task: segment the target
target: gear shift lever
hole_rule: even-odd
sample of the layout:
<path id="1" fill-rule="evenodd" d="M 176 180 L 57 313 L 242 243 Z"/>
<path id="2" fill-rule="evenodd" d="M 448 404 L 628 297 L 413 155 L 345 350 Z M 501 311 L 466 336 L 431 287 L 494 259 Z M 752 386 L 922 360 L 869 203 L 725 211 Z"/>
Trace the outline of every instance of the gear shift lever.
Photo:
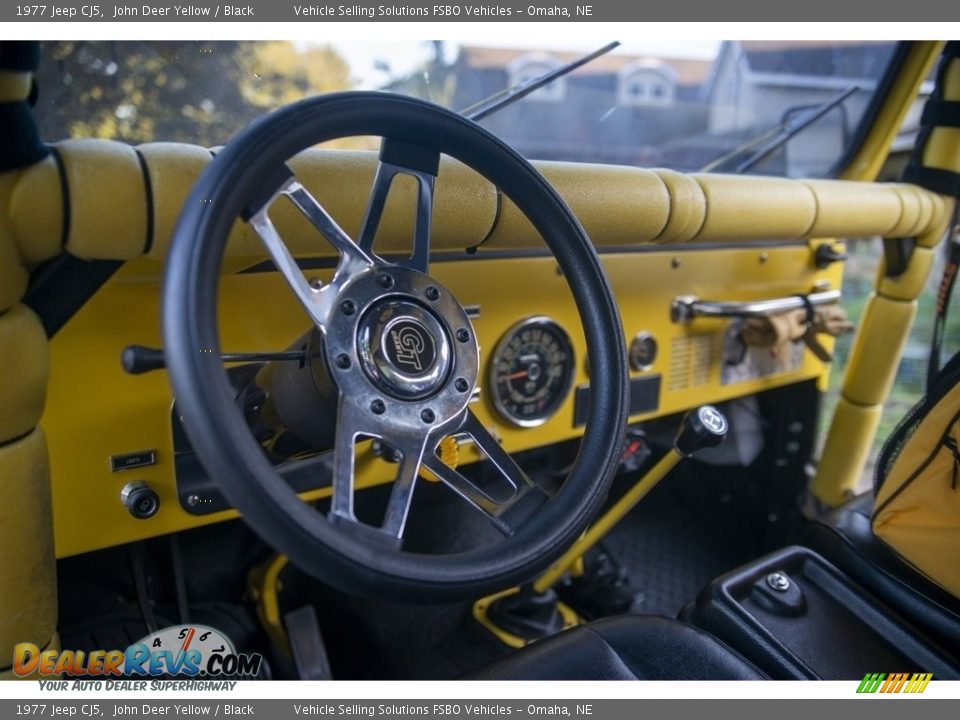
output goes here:
<path id="1" fill-rule="evenodd" d="M 712 405 L 704 405 L 687 413 L 684 417 L 672 448 L 629 490 L 588 528 L 586 532 L 549 568 L 531 584 L 520 588 L 518 592 L 506 593 L 494 600 L 486 598 L 477 601 L 474 608 L 475 617 L 507 643 L 507 637 L 514 639 L 508 644 L 521 645 L 564 628 L 566 624 L 560 616 L 553 587 L 560 578 L 600 540 L 685 457 L 689 457 L 703 449 L 718 446 L 726 436 L 729 426 L 725 416 Z M 546 617 L 544 604 L 553 604 L 552 617 Z"/>

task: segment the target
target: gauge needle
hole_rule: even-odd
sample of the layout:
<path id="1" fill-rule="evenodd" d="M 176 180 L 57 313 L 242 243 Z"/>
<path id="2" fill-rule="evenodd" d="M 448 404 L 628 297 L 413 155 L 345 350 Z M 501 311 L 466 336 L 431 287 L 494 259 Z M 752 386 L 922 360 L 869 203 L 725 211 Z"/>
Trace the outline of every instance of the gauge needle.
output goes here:
<path id="1" fill-rule="evenodd" d="M 500 381 L 507 382 L 516 379 L 518 379 L 529 376 L 529 370 L 521 370 L 505 376 L 501 376 Z"/>

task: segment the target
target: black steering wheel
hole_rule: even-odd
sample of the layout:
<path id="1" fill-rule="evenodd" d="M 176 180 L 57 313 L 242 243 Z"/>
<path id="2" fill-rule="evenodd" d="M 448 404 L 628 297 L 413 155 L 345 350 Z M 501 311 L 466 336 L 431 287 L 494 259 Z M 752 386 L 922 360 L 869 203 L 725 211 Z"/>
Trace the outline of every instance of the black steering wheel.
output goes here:
<path id="1" fill-rule="evenodd" d="M 185 430 L 206 470 L 256 533 L 308 573 L 343 590 L 417 601 L 463 599 L 524 582 L 555 560 L 579 536 L 604 499 L 618 464 L 627 409 L 625 344 L 617 306 L 595 250 L 570 209 L 536 169 L 515 151 L 473 122 L 444 108 L 413 98 L 380 93 L 346 92 L 307 99 L 264 116 L 232 139 L 200 176 L 183 208 L 168 253 L 163 294 L 163 326 L 166 361 Z M 476 170 L 514 201 L 545 239 L 569 284 L 584 328 L 591 369 L 591 400 L 584 438 L 572 471 L 552 498 L 532 482 L 467 406 L 479 374 L 478 348 L 470 320 L 456 298 L 428 275 L 432 195 L 441 152 Z M 332 500 L 326 516 L 302 501 L 280 476 L 248 428 L 218 356 L 217 301 L 219 270 L 228 236 L 238 216 L 250 224 L 318 330 L 324 347 L 321 358 L 337 390 L 336 441 L 332 463 L 317 470 L 331 474 Z M 347 136 L 382 136 L 380 159 L 360 236 L 352 240 L 291 172 L 285 161 L 308 146 Z M 473 551 L 436 555 L 404 551 L 401 539 L 421 466 L 488 517 L 505 538 Z M 379 438 L 402 455 L 381 526 L 361 523 L 354 514 L 354 444 L 357 438 Z M 269 207 L 280 198 L 294 204 L 341 256 L 330 284 L 309 284 L 267 214 Z M 373 252 L 373 241 L 392 178 L 399 173 L 415 177 L 419 189 L 412 255 L 402 263 L 388 263 Z M 455 433 L 469 433 L 502 479 L 502 493 L 481 487 L 442 462 L 435 451 L 442 438 Z"/>

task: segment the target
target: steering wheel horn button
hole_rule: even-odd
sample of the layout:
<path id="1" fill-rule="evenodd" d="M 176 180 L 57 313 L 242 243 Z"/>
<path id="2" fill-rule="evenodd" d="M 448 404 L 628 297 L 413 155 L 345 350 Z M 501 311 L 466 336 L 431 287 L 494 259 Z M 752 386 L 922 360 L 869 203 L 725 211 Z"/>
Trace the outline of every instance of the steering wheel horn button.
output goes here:
<path id="1" fill-rule="evenodd" d="M 428 397 L 440 389 L 447 377 L 452 363 L 451 345 L 443 325 L 434 314 L 413 301 L 404 299 L 390 299 L 373 305 L 359 322 L 357 337 L 358 354 L 365 372 L 374 384 L 384 392 L 396 398 L 413 400 Z"/>
<path id="2" fill-rule="evenodd" d="M 384 338 L 382 342 L 386 356 L 393 366 L 403 371 L 419 374 L 434 366 L 436 358 L 436 344 L 425 327 L 413 319 L 400 318 L 392 323 L 384 331 L 388 338 Z"/>

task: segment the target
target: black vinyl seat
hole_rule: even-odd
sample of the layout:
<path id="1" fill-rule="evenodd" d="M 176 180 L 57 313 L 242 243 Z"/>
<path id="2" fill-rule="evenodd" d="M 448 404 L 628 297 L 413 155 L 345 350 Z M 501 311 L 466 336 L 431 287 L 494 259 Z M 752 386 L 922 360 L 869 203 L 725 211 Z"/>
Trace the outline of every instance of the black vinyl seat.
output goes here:
<path id="1" fill-rule="evenodd" d="M 510 654 L 472 675 L 471 679 L 508 680 L 748 680 L 767 679 L 756 668 L 715 638 L 687 624 L 663 617 L 644 615 L 624 615 L 591 622 L 537 642 Z"/>
<path id="2" fill-rule="evenodd" d="M 824 515 L 810 524 L 805 533 L 803 544 L 821 554 L 892 609 L 907 619 L 955 657 L 960 658 L 960 600 L 932 581 L 889 548 L 874 535 L 871 527 L 872 493 L 865 493 Z"/>

